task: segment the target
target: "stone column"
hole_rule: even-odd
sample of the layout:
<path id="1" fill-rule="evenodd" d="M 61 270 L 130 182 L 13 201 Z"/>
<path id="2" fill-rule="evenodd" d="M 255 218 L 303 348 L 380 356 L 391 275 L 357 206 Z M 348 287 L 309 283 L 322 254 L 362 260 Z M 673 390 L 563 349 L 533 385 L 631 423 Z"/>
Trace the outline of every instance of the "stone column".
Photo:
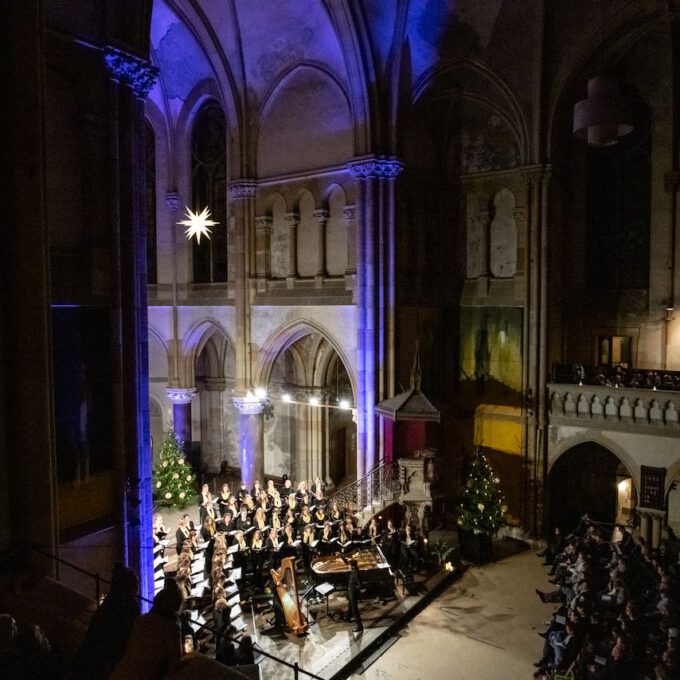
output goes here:
<path id="1" fill-rule="evenodd" d="M 661 537 L 663 518 L 663 513 L 659 512 L 654 512 L 652 515 L 652 548 L 656 550 L 659 548 L 661 541 Z"/>
<path id="2" fill-rule="evenodd" d="M 357 274 L 356 283 L 358 372 L 357 397 L 357 476 L 361 476 L 375 467 L 382 454 L 382 450 L 377 450 L 378 436 L 373 409 L 376 403 L 388 396 L 389 385 L 394 382 L 390 374 L 389 358 L 393 357 L 395 336 L 391 328 L 394 324 L 393 296 L 394 286 L 394 262 L 395 252 L 394 237 L 393 182 L 404 167 L 395 159 L 370 158 L 349 162 L 348 169 L 357 181 Z"/>
<path id="3" fill-rule="evenodd" d="M 354 281 L 356 273 L 356 246 L 357 242 L 356 233 L 357 228 L 356 215 L 356 208 L 352 205 L 348 205 L 343 208 L 343 213 L 346 229 L 346 243 L 347 249 L 345 273 L 345 290 L 354 289 Z"/>
<path id="4" fill-rule="evenodd" d="M 56 447 L 54 433 L 54 380 L 52 374 L 50 255 L 50 232 L 47 216 L 48 199 L 45 148 L 46 126 L 45 57 L 44 2 L 26 0 L 20 3 L 4 3 L 2 12 L 7 41 L 3 45 L 10 65 L 3 79 L 4 99 L 12 104 L 4 107 L 5 121 L 10 124 L 1 155 L 11 170 L 7 173 L 5 183 L 12 227 L 5 230 L 0 254 L 0 354 L 3 388 L 0 397 L 0 553 L 6 554 L 32 543 L 52 554 L 59 556 L 59 535 L 57 503 Z M 52 577 L 57 577 L 59 568 L 54 561 L 27 550 L 31 566 Z M 29 361 L 19 359 L 30 355 Z"/>
<path id="5" fill-rule="evenodd" d="M 313 212 L 313 216 L 316 221 L 318 226 L 317 243 L 317 270 L 315 276 L 315 286 L 320 288 L 323 284 L 323 280 L 327 273 L 326 260 L 326 227 L 329 215 L 328 211 L 324 209 L 320 209 Z"/>
<path id="6" fill-rule="evenodd" d="M 199 385 L 200 393 L 201 433 L 201 465 L 210 471 L 217 472 L 224 457 L 225 448 L 223 439 L 224 431 L 223 425 L 224 409 L 222 394 L 225 390 L 227 385 L 226 379 L 222 377 L 204 377 Z"/>
<path id="7" fill-rule="evenodd" d="M 182 347 L 179 335 L 178 304 L 178 294 L 177 249 L 177 214 L 180 204 L 180 195 L 176 192 L 166 192 L 166 205 L 170 216 L 171 226 L 170 224 L 172 251 L 172 337 L 169 343 L 171 361 L 169 377 L 172 384 L 180 384 L 180 358 L 182 354 Z"/>
<path id="8" fill-rule="evenodd" d="M 247 396 L 245 397 L 234 397 L 233 402 L 240 414 L 239 421 L 239 459 L 242 477 L 249 489 L 257 478 L 262 485 L 264 481 L 264 411 L 268 400 Z"/>
<path id="9" fill-rule="evenodd" d="M 650 517 L 648 513 L 639 507 L 638 510 L 640 517 L 640 538 L 644 539 L 649 545 L 650 542 L 651 534 Z"/>
<path id="10" fill-rule="evenodd" d="M 525 427 L 525 478 L 522 496 L 524 500 L 523 515 L 523 524 L 537 536 L 543 532 L 547 441 L 547 405 L 546 393 L 547 371 L 547 330 L 548 316 L 547 293 L 548 288 L 547 251 L 547 206 L 550 166 L 537 166 L 523 174 L 527 184 L 526 205 L 527 216 L 525 248 L 525 270 L 524 325 L 523 380 Z"/>
<path id="11" fill-rule="evenodd" d="M 266 281 L 271 275 L 271 253 L 272 217 L 268 216 L 260 216 L 255 218 L 256 232 L 256 265 L 257 287 L 258 292 L 266 292 Z"/>
<path id="12" fill-rule="evenodd" d="M 285 219 L 288 229 L 288 262 L 287 287 L 292 288 L 294 284 L 295 280 L 298 276 L 297 265 L 297 227 L 299 223 L 299 214 L 294 212 L 286 214 Z"/>
<path id="13" fill-rule="evenodd" d="M 250 180 L 240 180 L 229 184 L 229 196 L 231 204 L 231 213 L 234 220 L 234 246 L 233 251 L 234 265 L 235 323 L 236 387 L 242 394 L 251 384 L 250 329 L 250 275 L 254 268 L 254 212 L 257 184 Z"/>
<path id="14" fill-rule="evenodd" d="M 152 598 L 154 589 L 153 552 L 148 540 L 153 514 L 151 479 L 151 463 L 149 411 L 148 339 L 145 211 L 144 206 L 145 147 L 144 142 L 144 101 L 154 83 L 158 70 L 144 59 L 110 46 L 103 49 L 104 62 L 112 81 L 109 100 L 112 123 L 111 131 L 112 187 L 112 222 L 118 241 L 119 259 L 120 323 L 121 417 L 124 455 L 117 463 L 120 487 L 126 491 L 120 510 L 121 531 L 126 563 L 139 574 L 141 595 Z"/>
<path id="15" fill-rule="evenodd" d="M 172 404 L 173 414 L 173 428 L 177 437 L 181 444 L 183 451 L 187 454 L 191 452 L 192 434 L 192 415 L 191 404 L 194 397 L 197 393 L 196 388 L 182 388 L 166 387 L 166 393 Z"/>

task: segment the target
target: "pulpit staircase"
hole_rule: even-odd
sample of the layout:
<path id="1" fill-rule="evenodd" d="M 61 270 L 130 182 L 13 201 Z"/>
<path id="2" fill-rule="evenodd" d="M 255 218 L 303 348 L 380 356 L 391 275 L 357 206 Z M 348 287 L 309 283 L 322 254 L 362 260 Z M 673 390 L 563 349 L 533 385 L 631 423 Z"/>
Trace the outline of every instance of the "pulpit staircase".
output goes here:
<path id="1" fill-rule="evenodd" d="M 328 497 L 330 502 L 336 501 L 340 509 L 354 517 L 358 527 L 362 528 L 368 524 L 370 519 L 392 504 L 399 500 L 401 489 L 399 478 L 398 466 L 390 461 L 376 467 L 363 477 L 332 492 Z"/>

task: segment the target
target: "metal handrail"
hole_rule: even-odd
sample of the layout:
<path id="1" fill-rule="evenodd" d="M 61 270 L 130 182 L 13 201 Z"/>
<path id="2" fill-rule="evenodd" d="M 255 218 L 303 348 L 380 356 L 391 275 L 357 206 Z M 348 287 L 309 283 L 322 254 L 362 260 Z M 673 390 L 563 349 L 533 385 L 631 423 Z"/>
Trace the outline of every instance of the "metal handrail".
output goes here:
<path id="1" fill-rule="evenodd" d="M 327 500 L 337 502 L 341 509 L 350 514 L 355 514 L 359 512 L 365 507 L 369 507 L 374 500 L 381 499 L 393 498 L 393 482 L 399 478 L 395 476 L 395 464 L 391 462 L 384 462 L 359 479 L 344 486 L 330 494 Z"/>
<path id="2" fill-rule="evenodd" d="M 91 578 L 95 579 L 95 585 L 97 594 L 96 601 L 97 608 L 99 607 L 101 596 L 101 584 L 110 585 L 111 582 L 100 577 L 98 573 L 89 572 L 32 544 L 27 544 L 28 548 L 59 563 L 69 567 Z M 256 652 L 267 658 L 288 668 L 293 670 L 295 679 L 297 680 L 299 673 L 303 674 L 314 680 L 323 680 L 323 678 L 301 668 L 296 661 L 292 664 L 280 658 L 265 651 L 254 641 L 253 646 Z M 200 631 L 202 629 L 209 631 L 214 635 L 221 635 L 225 640 L 239 644 L 239 640 L 218 631 L 212 626 L 206 623 L 201 623 L 192 617 L 191 621 L 197 625 Z M 141 595 L 138 595 L 140 602 L 145 602 L 152 605 L 153 601 Z"/>

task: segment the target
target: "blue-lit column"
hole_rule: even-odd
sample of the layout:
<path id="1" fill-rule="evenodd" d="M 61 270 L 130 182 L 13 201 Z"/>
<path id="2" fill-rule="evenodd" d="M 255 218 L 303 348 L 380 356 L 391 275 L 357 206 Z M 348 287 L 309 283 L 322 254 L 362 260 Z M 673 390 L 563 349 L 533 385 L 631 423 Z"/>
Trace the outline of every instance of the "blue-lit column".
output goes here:
<path id="1" fill-rule="evenodd" d="M 404 167 L 395 159 L 367 158 L 349 162 L 348 169 L 357 182 L 356 218 L 357 222 L 356 251 L 357 359 L 357 476 L 360 478 L 373 469 L 382 459 L 382 438 L 374 416 L 374 406 L 378 401 L 393 396 L 394 384 L 395 304 L 394 181 Z"/>
<path id="2" fill-rule="evenodd" d="M 148 328 L 146 295 L 147 269 L 145 214 L 144 157 L 144 101 L 155 81 L 157 69 L 144 59 L 108 46 L 104 51 L 104 60 L 112 80 L 110 95 L 111 117 L 111 168 L 113 187 L 112 222 L 118 241 L 119 258 L 117 318 L 121 383 L 120 391 L 119 424 L 123 447 L 117 467 L 124 490 L 119 516 L 126 563 L 138 573 L 140 580 L 140 593 L 146 598 L 153 598 L 154 575 L 153 570 L 151 456 L 149 414 L 148 371 Z"/>
<path id="3" fill-rule="evenodd" d="M 267 399 L 261 399 L 250 396 L 244 397 L 234 397 L 233 402 L 239 412 L 239 461 L 241 469 L 241 476 L 248 488 L 252 487 L 254 481 L 258 480 L 264 485 L 264 413 L 267 403 Z"/>
<path id="4" fill-rule="evenodd" d="M 173 418 L 173 428 L 178 439 L 181 442 L 183 451 L 187 454 L 191 452 L 192 434 L 192 412 L 191 403 L 198 391 L 194 388 L 184 388 L 166 387 L 166 393 L 172 404 Z"/>

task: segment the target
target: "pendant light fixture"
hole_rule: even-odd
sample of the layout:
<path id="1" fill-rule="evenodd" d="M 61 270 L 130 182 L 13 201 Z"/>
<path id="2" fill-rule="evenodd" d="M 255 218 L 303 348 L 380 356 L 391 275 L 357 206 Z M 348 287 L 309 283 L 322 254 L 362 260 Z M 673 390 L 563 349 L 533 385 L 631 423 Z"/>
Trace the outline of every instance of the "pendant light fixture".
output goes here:
<path id="1" fill-rule="evenodd" d="M 633 131 L 631 104 L 621 93 L 617 80 L 613 77 L 600 75 L 592 78 L 588 82 L 588 97 L 576 103 L 574 107 L 573 128 L 573 133 L 576 138 L 585 139 L 589 146 L 600 147 L 610 146 L 618 143 L 620 137 L 628 134 Z"/>
<path id="2" fill-rule="evenodd" d="M 590 78 L 587 87 L 587 98 L 576 103 L 574 107 L 573 120 L 573 133 L 576 138 L 586 140 L 589 146 L 598 147 L 605 147 L 617 144 L 620 137 L 629 134 L 633 130 L 631 105 L 629 99 L 622 94 L 619 83 L 615 77 L 608 75 L 600 75 Z M 604 0 L 601 0 L 601 14 L 602 18 L 601 33 L 601 43 L 603 46 L 606 38 L 606 6 Z"/>

